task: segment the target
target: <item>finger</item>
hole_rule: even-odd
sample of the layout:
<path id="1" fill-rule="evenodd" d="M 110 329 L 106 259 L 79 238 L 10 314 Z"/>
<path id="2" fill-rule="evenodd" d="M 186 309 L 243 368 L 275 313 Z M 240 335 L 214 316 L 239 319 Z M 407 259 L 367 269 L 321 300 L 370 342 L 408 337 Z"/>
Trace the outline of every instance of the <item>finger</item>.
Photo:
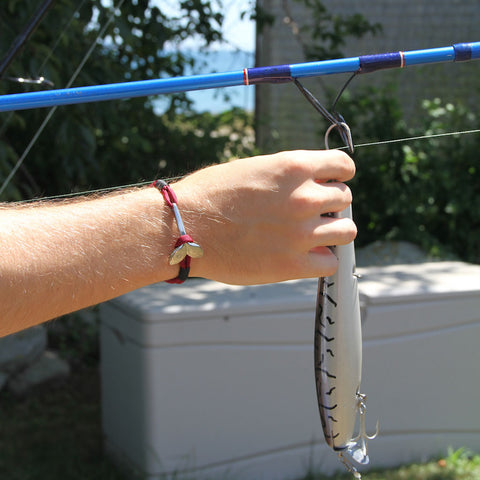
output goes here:
<path id="1" fill-rule="evenodd" d="M 355 173 L 355 165 L 352 159 L 344 152 L 340 150 L 301 150 L 292 152 L 285 152 L 282 154 L 295 159 L 305 166 L 308 166 L 314 178 L 320 181 L 325 181 L 334 179 L 342 182 L 352 179 Z"/>
<path id="2" fill-rule="evenodd" d="M 347 208 L 352 202 L 352 193 L 349 187 L 343 183 L 333 182 L 320 184 L 313 182 L 303 193 L 305 200 L 309 205 L 309 212 L 317 214 L 324 214 L 332 212 L 340 212 Z"/>
<path id="3" fill-rule="evenodd" d="M 313 246 L 322 246 L 345 245 L 351 243 L 356 238 L 357 230 L 355 223 L 349 218 L 343 218 L 321 217 L 321 218 L 317 226 L 313 229 L 312 240 L 314 242 Z"/>
<path id="4" fill-rule="evenodd" d="M 352 179 L 355 174 L 355 165 L 353 161 L 345 152 L 338 150 L 328 150 L 326 151 L 305 151 L 303 152 L 305 160 L 311 163 L 312 171 L 315 179 L 322 181 L 335 180 L 340 182 L 344 182 Z"/>
<path id="5" fill-rule="evenodd" d="M 307 277 L 322 277 L 334 275 L 338 267 L 338 259 L 328 247 L 319 246 L 311 249 L 306 257 L 308 263 L 309 271 Z"/>

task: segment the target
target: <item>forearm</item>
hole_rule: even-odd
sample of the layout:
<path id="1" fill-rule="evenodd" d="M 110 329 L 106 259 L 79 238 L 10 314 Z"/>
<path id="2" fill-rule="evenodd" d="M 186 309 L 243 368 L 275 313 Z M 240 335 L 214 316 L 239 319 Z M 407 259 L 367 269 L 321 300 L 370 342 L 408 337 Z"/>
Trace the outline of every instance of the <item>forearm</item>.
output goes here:
<path id="1" fill-rule="evenodd" d="M 167 260 L 176 234 L 172 227 L 172 218 L 160 193 L 151 187 L 107 196 L 101 198 L 54 204 L 0 208 L 0 250 L 2 254 L 0 285 L 0 336 L 87 306 L 93 305 L 150 283 L 175 277 L 179 267 L 170 266 Z"/>
<path id="2" fill-rule="evenodd" d="M 292 279 L 331 275 L 337 268 L 337 259 L 327 246 L 350 243 L 356 235 L 355 225 L 349 219 L 334 219 L 323 214 L 344 210 L 351 202 L 350 190 L 343 183 L 354 175 L 354 163 L 340 151 L 318 152 L 298 151 L 234 161 L 201 170 L 172 185 L 187 232 L 203 249 L 204 257 L 192 260 L 190 274 L 227 283 L 244 284 L 270 283 Z M 174 216 L 158 189 L 147 187 L 98 198 L 29 206 L 0 206 L 0 337 L 72 311 L 102 302 L 145 285 L 176 277 L 180 267 L 169 265 L 168 258 L 179 235 Z"/>

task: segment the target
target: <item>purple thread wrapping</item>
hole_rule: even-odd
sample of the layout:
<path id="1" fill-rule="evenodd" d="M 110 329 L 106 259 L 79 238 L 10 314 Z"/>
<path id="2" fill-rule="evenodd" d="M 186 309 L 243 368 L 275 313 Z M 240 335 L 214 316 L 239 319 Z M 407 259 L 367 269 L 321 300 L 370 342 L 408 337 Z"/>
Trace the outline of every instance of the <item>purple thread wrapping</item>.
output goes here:
<path id="1" fill-rule="evenodd" d="M 459 43 L 461 44 L 457 44 L 453 45 L 455 56 L 454 60 L 455 62 L 471 60 L 472 56 L 472 48 L 470 43 Z"/>
<path id="2" fill-rule="evenodd" d="M 369 55 L 359 56 L 359 62 L 360 67 L 359 69 L 359 73 L 369 73 L 381 69 L 398 68 L 402 67 L 402 56 L 400 52 L 390 53 Z"/>
<path id="3" fill-rule="evenodd" d="M 250 85 L 262 83 L 283 83 L 287 82 L 292 81 L 290 66 L 288 65 L 281 65 L 277 66 L 265 67 L 260 67 L 250 68 L 246 69 L 248 77 L 248 84 Z"/>

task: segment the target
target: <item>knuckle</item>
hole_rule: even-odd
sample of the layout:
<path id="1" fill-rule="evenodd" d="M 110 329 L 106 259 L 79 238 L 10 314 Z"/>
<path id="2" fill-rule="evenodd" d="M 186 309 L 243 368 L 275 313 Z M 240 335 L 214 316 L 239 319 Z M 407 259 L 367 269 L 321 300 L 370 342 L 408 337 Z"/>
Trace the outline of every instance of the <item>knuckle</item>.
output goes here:
<path id="1" fill-rule="evenodd" d="M 295 150 L 297 151 L 280 152 L 283 168 L 286 173 L 290 173 L 292 174 L 296 172 L 300 169 L 304 168 L 305 164 L 303 160 L 303 154 L 301 150 Z"/>
<path id="2" fill-rule="evenodd" d="M 299 174 L 303 176 L 311 176 L 313 173 L 312 166 L 318 163 L 318 158 L 314 156 L 319 153 L 317 152 L 306 150 L 294 150 L 290 151 L 283 151 L 278 154 L 281 161 L 281 168 L 285 174 L 294 176 Z"/>
<path id="3" fill-rule="evenodd" d="M 317 214 L 322 209 L 323 205 L 329 198 L 330 192 L 323 192 L 319 193 L 316 189 L 309 186 L 302 185 L 302 186 L 295 188 L 288 196 L 288 210 L 285 212 L 290 212 L 290 214 L 296 218 L 303 218 L 310 217 Z"/>

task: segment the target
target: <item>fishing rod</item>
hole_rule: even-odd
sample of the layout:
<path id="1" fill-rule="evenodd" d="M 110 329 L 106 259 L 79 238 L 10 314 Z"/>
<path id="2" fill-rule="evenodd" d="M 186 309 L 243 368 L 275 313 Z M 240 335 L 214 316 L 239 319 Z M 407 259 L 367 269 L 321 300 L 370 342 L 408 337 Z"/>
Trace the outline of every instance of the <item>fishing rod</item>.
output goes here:
<path id="1" fill-rule="evenodd" d="M 0 112 L 85 103 L 102 101 L 216 88 L 267 83 L 285 83 L 301 78 L 343 73 L 368 73 L 384 69 L 399 68 L 415 65 L 448 62 L 459 62 L 480 59 L 480 41 L 470 43 L 462 43 L 447 47 L 368 55 L 339 59 L 284 65 L 248 68 L 236 71 L 188 76 L 80 87 L 6 95 L 0 96 Z"/>

